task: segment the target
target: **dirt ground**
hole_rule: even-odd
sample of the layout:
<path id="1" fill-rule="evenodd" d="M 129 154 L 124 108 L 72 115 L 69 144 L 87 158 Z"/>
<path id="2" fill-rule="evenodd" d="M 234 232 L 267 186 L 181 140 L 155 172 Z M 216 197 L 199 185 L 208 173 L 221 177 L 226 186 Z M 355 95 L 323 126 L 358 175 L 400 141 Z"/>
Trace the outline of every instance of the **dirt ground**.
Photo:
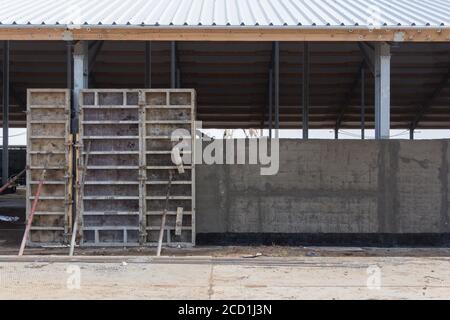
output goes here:
<path id="1" fill-rule="evenodd" d="M 450 299 L 450 248 L 394 248 L 247 246 L 200 246 L 188 249 L 163 248 L 163 257 L 155 258 L 155 248 L 76 248 L 76 257 L 68 258 L 69 247 L 27 248 L 24 257 L 17 257 L 23 222 L 22 216 L 17 224 L 0 224 L 0 274 L 0 299 Z M 1 196 L 0 214 L 16 215 L 25 209 L 16 206 L 17 199 Z"/>
<path id="2" fill-rule="evenodd" d="M 79 257 L 72 259 L 64 257 L 25 256 L 23 261 L 11 256 L 1 256 L 0 261 L 0 299 L 450 299 L 450 258 L 444 257 L 327 257 L 270 258 L 261 256 L 253 258 L 211 257 L 164 257 L 158 258 L 142 257 Z"/>
<path id="3" fill-rule="evenodd" d="M 297 247 L 277 246 L 198 246 L 193 248 L 185 248 L 181 249 L 171 248 L 163 248 L 162 254 L 166 256 L 180 257 L 201 256 L 243 258 L 250 258 L 255 256 L 280 258 L 293 257 L 450 257 L 450 248 L 386 248 L 364 247 L 317 247 L 311 246 L 305 247 L 301 246 Z M 143 247 L 131 247 L 127 248 L 76 248 L 74 253 L 78 256 L 154 256 L 156 252 L 155 248 Z M 40 256 L 67 256 L 69 251 L 69 246 L 63 247 L 41 248 L 26 248 L 25 255 Z M 19 244 L 13 244 L 5 242 L 0 242 L 0 255 L 18 255 Z"/>

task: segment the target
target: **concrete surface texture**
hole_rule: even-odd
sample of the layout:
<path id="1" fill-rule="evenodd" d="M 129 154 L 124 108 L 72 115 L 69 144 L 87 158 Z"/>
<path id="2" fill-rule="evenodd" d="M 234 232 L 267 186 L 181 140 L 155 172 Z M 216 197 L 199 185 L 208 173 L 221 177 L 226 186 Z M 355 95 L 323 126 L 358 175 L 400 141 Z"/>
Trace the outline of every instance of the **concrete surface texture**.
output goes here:
<path id="1" fill-rule="evenodd" d="M 211 258 L 205 257 L 175 258 L 113 257 L 86 257 L 56 261 L 49 257 L 34 261 L 28 257 L 19 261 L 14 257 L 0 257 L 0 299 L 450 299 L 450 259 L 442 257 L 427 258 L 413 257 L 325 257 L 303 258 L 269 258 L 261 257 L 253 259 L 231 258 Z"/>
<path id="2" fill-rule="evenodd" d="M 388 233 L 408 234 L 413 233 L 449 233 L 449 140 L 420 141 L 394 140 L 386 141 L 328 140 L 280 140 L 280 162 L 278 174 L 273 176 L 260 176 L 260 165 L 198 165 L 196 175 L 197 233 Z"/>

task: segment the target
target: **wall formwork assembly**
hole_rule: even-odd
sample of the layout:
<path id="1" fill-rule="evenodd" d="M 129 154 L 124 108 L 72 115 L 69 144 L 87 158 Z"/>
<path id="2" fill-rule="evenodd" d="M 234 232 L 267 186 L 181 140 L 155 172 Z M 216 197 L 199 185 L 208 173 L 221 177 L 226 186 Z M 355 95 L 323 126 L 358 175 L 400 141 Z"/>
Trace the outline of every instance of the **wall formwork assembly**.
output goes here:
<path id="1" fill-rule="evenodd" d="M 42 191 L 38 201 L 32 227 L 30 233 L 30 244 L 51 244 L 67 242 L 72 225 L 72 137 L 70 133 L 70 90 L 58 89 L 30 89 L 27 93 L 28 106 L 27 111 L 27 147 L 27 198 L 26 207 L 28 216 L 30 212 L 39 183 L 43 177 Z M 46 174 L 42 175 L 46 168 Z"/>
<path id="2" fill-rule="evenodd" d="M 156 90 L 137 90 L 98 89 L 96 90 L 83 90 L 80 95 L 80 111 L 76 158 L 76 213 L 79 217 L 79 235 L 80 243 L 85 246 L 111 246 L 156 245 L 161 227 L 161 223 L 168 193 L 167 218 L 164 229 L 164 244 L 186 246 L 195 244 L 195 168 L 194 164 L 195 112 L 195 91 L 186 89 Z M 184 173 L 179 174 L 171 159 L 173 147 L 180 142 L 172 137 L 173 130 L 182 129 L 189 133 L 190 147 L 182 149 L 182 155 L 187 154 L 190 158 L 190 163 L 184 163 Z M 33 230 L 37 228 L 47 228 L 54 227 L 54 220 L 33 221 Z M 71 153 L 59 146 L 58 151 L 66 157 L 61 160 L 68 169 L 71 162 Z M 67 126 L 66 132 L 57 132 L 61 141 L 69 141 L 68 121 L 70 117 L 65 119 Z M 64 227 L 65 235 L 70 231 L 72 218 L 69 211 Z M 43 140 L 39 146 L 43 150 L 47 151 L 53 140 Z M 71 204 L 72 194 L 67 186 L 64 203 Z M 55 210 L 70 210 L 71 205 L 54 204 Z M 44 128 L 54 121 L 50 116 L 40 120 Z M 46 104 L 58 104 L 59 96 L 50 96 Z M 31 141 L 29 152 L 30 158 L 36 149 Z M 28 202 L 31 202 L 34 189 L 29 187 Z M 29 175 L 38 175 L 34 167 L 29 167 Z M 65 239 L 54 236 L 53 242 L 63 242 Z M 59 91 L 66 94 L 66 106 L 71 106 L 67 101 L 69 91 Z M 41 199 L 46 201 L 51 200 L 45 192 Z M 32 242 L 41 243 L 40 239 L 32 236 Z M 54 195 L 63 198 L 62 189 Z M 32 117 L 28 117 L 28 126 L 33 125 Z M 29 98 L 33 99 L 33 91 L 29 90 Z M 29 107 L 34 107 L 33 100 L 29 100 Z M 173 178 L 168 189 L 170 173 Z M 183 208 L 182 213 L 176 208 Z M 57 131 L 47 130 L 53 134 Z M 66 182 L 71 185 L 71 179 Z"/>

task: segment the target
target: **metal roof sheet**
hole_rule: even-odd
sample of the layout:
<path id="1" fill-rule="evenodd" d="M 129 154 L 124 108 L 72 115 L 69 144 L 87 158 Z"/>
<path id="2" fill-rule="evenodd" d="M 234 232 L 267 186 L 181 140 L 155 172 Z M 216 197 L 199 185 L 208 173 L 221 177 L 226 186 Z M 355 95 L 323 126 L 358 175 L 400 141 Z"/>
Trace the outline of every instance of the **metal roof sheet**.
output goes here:
<path id="1" fill-rule="evenodd" d="M 34 26 L 38 25 L 55 26 L 75 25 L 102 26 L 215 27 L 277 27 L 316 28 L 353 27 L 358 26 L 363 27 L 378 26 L 382 28 L 395 27 L 450 27 L 450 0 L 98 0 L 94 1 L 86 0 L 0 0 L 0 24 L 4 26 Z"/>

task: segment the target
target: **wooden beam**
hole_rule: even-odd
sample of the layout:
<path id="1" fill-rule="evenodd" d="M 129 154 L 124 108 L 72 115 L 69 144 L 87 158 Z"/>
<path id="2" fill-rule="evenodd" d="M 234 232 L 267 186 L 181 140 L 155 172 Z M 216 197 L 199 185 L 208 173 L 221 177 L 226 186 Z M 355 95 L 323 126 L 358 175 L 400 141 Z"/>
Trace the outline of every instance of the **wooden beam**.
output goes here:
<path id="1" fill-rule="evenodd" d="M 450 28 L 436 28 L 432 27 L 416 28 L 383 28 L 371 30 L 367 28 L 356 28 L 352 29 L 347 27 L 325 28 L 318 29 L 306 28 L 272 27 L 268 28 L 252 27 L 231 27 L 227 28 L 217 27 L 204 28 L 200 27 L 191 28 L 175 27 L 126 27 L 122 28 L 118 27 L 113 28 L 103 27 L 83 26 L 79 29 L 72 29 L 36 26 L 37 27 L 9 27 L 3 26 L 0 30 L 0 40 L 103 40 L 164 41 L 377 41 L 384 42 L 388 41 L 421 42 L 448 42 L 450 38 Z"/>

